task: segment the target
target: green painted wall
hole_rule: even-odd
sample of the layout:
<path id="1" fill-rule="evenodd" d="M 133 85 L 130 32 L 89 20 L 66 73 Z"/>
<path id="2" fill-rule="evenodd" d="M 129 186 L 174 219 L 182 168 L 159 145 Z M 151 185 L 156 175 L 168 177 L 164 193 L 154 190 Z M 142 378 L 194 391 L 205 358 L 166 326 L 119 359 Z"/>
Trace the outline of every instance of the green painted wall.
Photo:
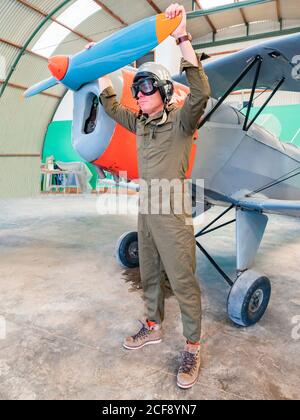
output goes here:
<path id="1" fill-rule="evenodd" d="M 286 142 L 291 142 L 296 145 L 300 147 L 300 105 L 287 105 L 283 106 L 271 106 L 266 108 L 258 119 L 257 123 L 260 124 L 270 131 L 277 135 L 281 141 Z M 259 109 L 254 107 L 251 112 L 251 116 L 254 116 Z M 269 114 L 270 115 L 276 118 L 266 118 Z"/>

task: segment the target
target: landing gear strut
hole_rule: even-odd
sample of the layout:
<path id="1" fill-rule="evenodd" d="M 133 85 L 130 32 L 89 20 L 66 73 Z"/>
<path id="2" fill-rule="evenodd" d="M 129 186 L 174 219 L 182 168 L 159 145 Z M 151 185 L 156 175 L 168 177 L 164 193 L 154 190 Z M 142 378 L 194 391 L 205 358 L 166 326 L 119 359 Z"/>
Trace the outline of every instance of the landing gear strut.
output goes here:
<path id="1" fill-rule="evenodd" d="M 227 309 L 228 315 L 232 322 L 239 326 L 248 327 L 257 323 L 264 315 L 269 303 L 271 295 L 271 284 L 269 279 L 265 276 L 255 271 L 248 268 L 252 266 L 256 254 L 266 226 L 267 220 L 266 216 L 245 211 L 237 210 L 237 218 L 213 228 L 211 227 L 226 214 L 236 206 L 232 205 L 199 232 L 195 235 L 198 248 L 214 266 L 230 287 L 227 304 Z M 238 268 L 242 269 L 236 279 L 232 280 L 223 270 L 197 240 L 197 238 L 235 222 L 237 222 L 237 252 Z M 253 232 L 254 239 L 250 236 Z"/>

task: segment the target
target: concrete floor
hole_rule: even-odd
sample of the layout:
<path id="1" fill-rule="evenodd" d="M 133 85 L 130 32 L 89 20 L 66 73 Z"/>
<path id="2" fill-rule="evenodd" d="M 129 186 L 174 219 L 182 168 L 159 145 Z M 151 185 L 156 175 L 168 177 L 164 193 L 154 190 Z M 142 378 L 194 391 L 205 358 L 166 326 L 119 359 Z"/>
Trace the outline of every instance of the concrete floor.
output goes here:
<path id="1" fill-rule="evenodd" d="M 96 211 L 96 197 L 66 197 L 54 196 L 35 199 L 0 201 L 0 320 L 0 399 L 182 399 L 300 399 L 300 340 L 292 339 L 293 318 L 300 315 L 300 292 L 299 269 L 300 247 L 300 220 L 272 216 L 255 267 L 269 276 L 273 284 L 273 295 L 269 310 L 259 325 L 248 329 L 238 329 L 229 322 L 226 313 L 226 302 L 228 288 L 214 268 L 198 253 L 198 273 L 203 293 L 203 335 L 202 372 L 198 382 L 191 390 L 185 391 L 177 389 L 175 380 L 178 364 L 178 355 L 184 344 L 178 307 L 174 297 L 168 297 L 166 304 L 165 340 L 160 345 L 147 347 L 137 352 L 126 351 L 121 345 L 124 335 L 134 333 L 138 324 L 137 319 L 144 313 L 141 292 L 129 279 L 136 276 L 136 271 L 129 273 L 119 268 L 113 256 L 115 243 L 121 234 L 129 230 L 136 230 L 136 216 L 99 216 Z M 234 273 L 235 266 L 234 247 L 234 227 L 230 226 L 205 238 L 203 242 L 230 275 Z M 219 211 L 214 209 L 208 219 Z"/>

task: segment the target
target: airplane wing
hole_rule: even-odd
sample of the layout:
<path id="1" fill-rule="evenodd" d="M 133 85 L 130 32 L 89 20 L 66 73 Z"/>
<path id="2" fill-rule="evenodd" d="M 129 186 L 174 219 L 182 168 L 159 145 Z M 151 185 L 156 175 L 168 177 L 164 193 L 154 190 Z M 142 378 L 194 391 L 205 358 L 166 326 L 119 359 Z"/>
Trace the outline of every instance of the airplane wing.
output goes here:
<path id="1" fill-rule="evenodd" d="M 234 200 L 233 204 L 246 210 L 254 211 L 258 211 L 264 213 L 283 215 L 290 216 L 300 217 L 300 201 L 271 199 L 264 197 L 242 197 L 244 198 Z"/>
<path id="2" fill-rule="evenodd" d="M 263 58 L 263 61 L 258 81 L 257 88 L 271 88 L 285 76 L 285 80 L 280 89 L 285 91 L 300 92 L 300 33 L 295 34 L 273 39 L 245 49 L 236 53 L 205 63 L 204 66 L 205 71 L 209 78 L 213 98 L 220 98 L 232 83 L 240 74 L 252 58 L 259 55 Z M 252 88 L 255 69 L 254 67 L 239 84 L 235 90 L 248 89 Z M 187 85 L 187 83 L 185 75 L 172 77 L 177 81 Z"/>

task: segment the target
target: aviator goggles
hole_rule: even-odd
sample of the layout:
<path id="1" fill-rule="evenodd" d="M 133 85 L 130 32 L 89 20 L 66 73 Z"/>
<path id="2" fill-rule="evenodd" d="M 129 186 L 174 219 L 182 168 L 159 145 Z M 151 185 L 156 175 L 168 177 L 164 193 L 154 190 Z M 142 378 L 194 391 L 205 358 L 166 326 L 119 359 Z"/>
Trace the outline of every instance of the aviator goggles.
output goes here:
<path id="1" fill-rule="evenodd" d="M 140 92 L 144 95 L 146 96 L 150 96 L 154 94 L 159 88 L 159 87 L 164 86 L 164 82 L 160 82 L 150 77 L 146 77 L 148 78 L 143 78 L 134 83 L 133 84 L 131 88 L 132 94 L 135 99 L 139 98 L 138 97 L 138 93 Z"/>

